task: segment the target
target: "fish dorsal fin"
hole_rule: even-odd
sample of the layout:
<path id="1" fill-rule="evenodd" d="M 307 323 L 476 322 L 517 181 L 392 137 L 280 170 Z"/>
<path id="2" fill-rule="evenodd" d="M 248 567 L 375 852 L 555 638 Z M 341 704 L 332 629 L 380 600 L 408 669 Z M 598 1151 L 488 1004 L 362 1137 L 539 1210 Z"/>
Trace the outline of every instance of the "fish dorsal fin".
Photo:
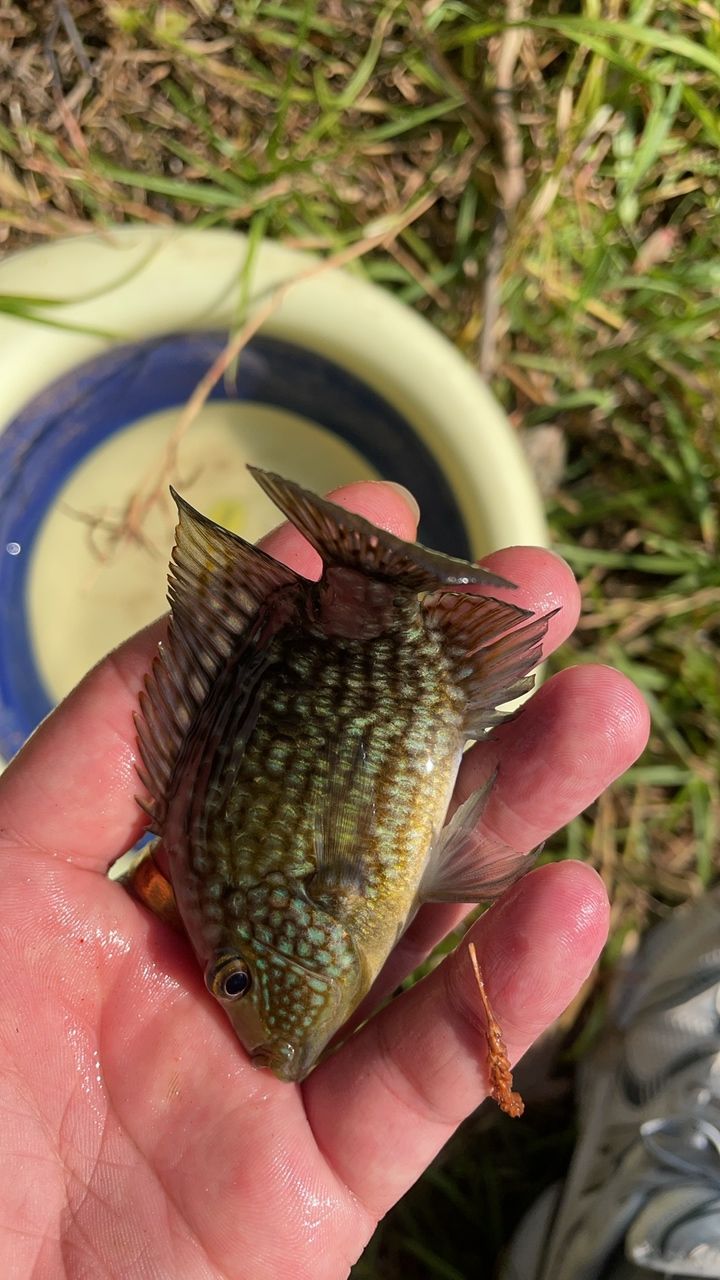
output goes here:
<path id="1" fill-rule="evenodd" d="M 136 717 L 139 747 L 143 765 L 137 771 L 151 798 L 140 802 L 152 818 L 152 829 L 159 833 L 165 814 L 173 770 L 189 727 L 221 669 L 244 642 L 261 606 L 277 591 L 304 583 L 293 571 L 199 513 L 171 489 L 180 514 L 168 577 L 168 596 L 171 612 L 166 641 L 160 645 L 140 698 L 141 714 Z"/>
<path id="2" fill-rule="evenodd" d="M 430 550 L 416 543 L 410 543 L 374 525 L 361 516 L 350 512 L 275 474 L 249 467 L 254 478 L 275 504 L 307 539 L 323 559 L 326 569 L 339 566 L 356 570 L 382 580 L 394 581 L 409 590 L 420 592 L 434 590 L 442 585 L 454 586 L 483 585 L 511 588 L 514 584 L 468 562 Z"/>
<path id="3" fill-rule="evenodd" d="M 483 786 L 460 805 L 434 842 L 418 893 L 418 902 L 475 902 L 495 900 L 532 866 L 539 849 L 526 853 L 515 851 L 502 841 L 481 829 L 479 825 L 496 777 L 495 773 Z"/>
<path id="4" fill-rule="evenodd" d="M 428 619 L 444 632 L 449 651 L 456 668 L 458 682 L 466 697 L 464 731 L 469 738 L 480 738 L 494 724 L 505 717 L 496 708 L 520 697 L 534 687 L 534 677 L 530 674 L 542 659 L 542 644 L 550 620 L 558 610 L 538 616 L 525 609 L 488 597 L 444 592 L 428 596 L 423 603 Z"/>

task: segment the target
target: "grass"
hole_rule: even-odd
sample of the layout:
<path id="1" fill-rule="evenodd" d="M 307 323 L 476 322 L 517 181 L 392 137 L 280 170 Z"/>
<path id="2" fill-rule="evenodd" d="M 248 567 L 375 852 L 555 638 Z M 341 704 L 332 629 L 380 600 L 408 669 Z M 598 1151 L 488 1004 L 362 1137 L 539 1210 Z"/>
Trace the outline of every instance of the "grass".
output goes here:
<path id="1" fill-rule="evenodd" d="M 562 1168 L 572 1143 L 567 1093 L 571 1063 L 592 1038 L 614 961 L 650 921 L 703 889 L 714 877 L 720 815 L 720 575 L 718 549 L 720 346 L 720 18 L 708 0 L 559 0 L 529 9 L 519 0 L 479 7 L 461 0 L 268 3 L 264 0 L 131 5 L 75 0 L 72 23 L 52 23 L 65 6 L 6 4 L 0 13 L 7 66 L 0 82 L 0 239 L 8 250 L 95 224 L 132 220 L 240 227 L 327 252 L 372 235 L 379 221 L 426 197 L 428 209 L 387 251 L 375 251 L 353 266 L 419 309 L 483 369 L 531 449 L 549 426 L 567 464 L 546 483 L 553 534 L 582 582 L 584 607 L 579 629 L 555 664 L 604 660 L 638 681 L 653 710 L 653 733 L 646 756 L 597 805 L 549 842 L 549 855 L 588 858 L 602 871 L 613 896 L 613 935 L 591 999 L 568 1019 L 553 1093 L 540 1092 L 520 1125 L 480 1113 L 382 1227 L 355 1272 L 356 1280 L 474 1276 L 481 1258 L 497 1257 L 523 1206 Z M 0 299 L 0 306 L 53 322 L 41 300 Z"/>

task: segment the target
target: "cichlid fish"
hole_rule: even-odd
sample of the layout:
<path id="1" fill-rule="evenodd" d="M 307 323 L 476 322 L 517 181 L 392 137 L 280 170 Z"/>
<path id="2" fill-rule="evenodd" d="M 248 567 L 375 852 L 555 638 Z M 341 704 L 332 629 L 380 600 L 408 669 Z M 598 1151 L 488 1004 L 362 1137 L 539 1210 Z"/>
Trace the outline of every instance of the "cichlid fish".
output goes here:
<path id="1" fill-rule="evenodd" d="M 401 539 L 278 476 L 250 468 L 257 482 L 323 558 L 322 578 L 311 582 L 198 513 L 173 492 L 180 513 L 169 576 L 170 624 L 141 697 L 138 734 L 150 827 L 159 836 L 180 919 L 214 994 L 252 1060 L 288 1082 L 302 1080 L 366 993 L 417 909 L 426 902 L 492 900 L 527 869 L 532 859 L 476 831 L 490 784 L 471 797 L 444 823 L 465 743 L 482 737 L 500 717 L 497 707 L 529 690 L 549 619 L 467 589 L 514 586 L 486 570 Z M 153 893 L 136 881 L 138 895 L 157 909 L 157 866 L 153 866 Z"/>

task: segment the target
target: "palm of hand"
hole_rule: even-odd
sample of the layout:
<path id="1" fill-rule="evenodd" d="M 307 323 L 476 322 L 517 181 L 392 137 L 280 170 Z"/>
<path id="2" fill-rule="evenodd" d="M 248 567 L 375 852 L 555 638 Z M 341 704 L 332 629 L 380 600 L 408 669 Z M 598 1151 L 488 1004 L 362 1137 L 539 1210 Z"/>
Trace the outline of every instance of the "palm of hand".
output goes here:
<path id="1" fill-rule="evenodd" d="M 14 927 L 5 940 L 0 1097 L 5 1169 L 1 1183 L 9 1197 L 1 1219 L 8 1229 L 22 1226 L 21 1238 L 10 1241 L 15 1270 L 6 1261 L 2 1275 L 164 1276 L 275 1275 L 285 1272 L 280 1259 L 294 1258 L 293 1276 L 323 1274 L 315 1250 L 330 1228 L 347 1260 L 358 1253 L 374 1224 L 327 1162 L 313 1138 L 300 1090 L 251 1069 L 203 988 L 198 970 L 183 943 L 139 909 L 117 886 L 100 876 L 21 849 L 4 859 L 4 878 L 18 885 L 17 902 L 5 903 L 4 919 L 12 908 Z M 327 1275 L 342 1274 L 337 1257 Z M 16 1180 L 22 1166 L 24 1186 Z"/>
<path id="2" fill-rule="evenodd" d="M 378 1221 L 486 1093 L 481 1018 L 469 966 L 458 953 L 367 1025 L 298 1087 L 251 1069 L 221 1011 L 210 1000 L 186 944 L 148 915 L 102 874 L 110 860 L 137 839 L 132 710 L 157 632 L 139 636 L 96 670 L 33 739 L 0 781 L 0 907 L 3 984 L 0 999 L 0 1274 L 10 1277 L 43 1276 L 270 1280 L 281 1275 L 341 1280 Z M 519 718 L 469 754 L 459 786 L 466 790 L 499 764 L 503 767 L 485 821 L 516 847 L 529 848 L 588 804 L 638 753 L 647 731 L 644 708 L 625 680 L 605 670 L 584 668 L 549 681 Z M 604 894 L 594 872 L 564 863 L 528 875 L 472 930 L 493 1002 L 515 1058 L 566 1005 L 598 955 L 607 921 Z M 492 561 L 497 572 L 534 583 L 521 602 L 542 610 L 565 604 L 549 635 L 550 648 L 572 629 L 576 604 L 568 572 L 544 552 L 514 551 Z M 454 907 L 423 911 L 390 962 L 380 990 L 389 990 L 459 918 Z M 412 517 L 394 490 L 356 485 L 339 499 L 404 536 L 413 537 Z M 310 572 L 313 557 L 294 535 L 283 530 L 269 543 L 272 553 Z M 568 761 L 590 734 L 596 748 L 568 772 Z M 529 576 L 518 561 L 532 559 Z"/>

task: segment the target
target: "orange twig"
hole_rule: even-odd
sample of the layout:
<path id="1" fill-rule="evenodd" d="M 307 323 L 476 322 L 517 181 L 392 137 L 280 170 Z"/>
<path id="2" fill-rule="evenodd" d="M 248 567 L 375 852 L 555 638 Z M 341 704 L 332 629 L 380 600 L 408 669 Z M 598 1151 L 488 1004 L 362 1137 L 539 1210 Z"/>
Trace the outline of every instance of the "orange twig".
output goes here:
<path id="1" fill-rule="evenodd" d="M 474 943 L 470 942 L 468 948 L 484 1011 L 486 1022 L 486 1035 L 488 1051 L 488 1071 L 490 1087 L 490 1095 L 498 1104 L 502 1111 L 516 1119 L 524 1113 L 524 1104 L 520 1095 L 512 1090 L 513 1078 L 507 1051 L 498 1022 L 494 1016 L 485 987 L 476 953 Z"/>

